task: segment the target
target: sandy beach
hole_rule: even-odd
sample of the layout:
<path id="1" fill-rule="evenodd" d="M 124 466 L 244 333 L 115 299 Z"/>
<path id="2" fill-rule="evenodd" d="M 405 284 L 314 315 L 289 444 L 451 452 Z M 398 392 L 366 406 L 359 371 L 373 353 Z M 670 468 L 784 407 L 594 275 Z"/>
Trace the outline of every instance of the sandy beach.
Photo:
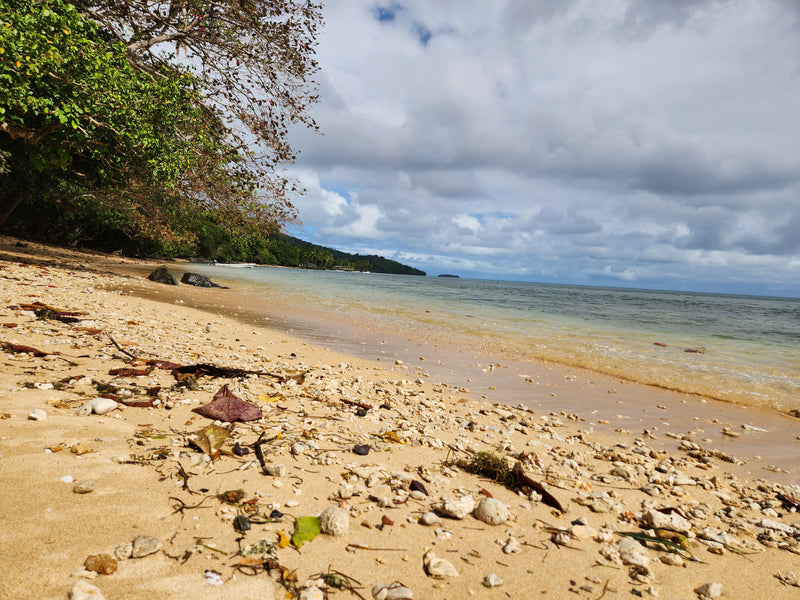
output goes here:
<path id="1" fill-rule="evenodd" d="M 780 427 L 784 458 L 772 472 L 750 458 L 754 439 L 768 439 L 769 433 L 745 428 L 740 408 L 547 365 L 536 367 L 540 382 L 536 407 L 503 398 L 503 377 L 459 382 L 465 370 L 446 359 L 414 363 L 421 350 L 414 342 L 378 362 L 338 352 L 253 319 L 245 306 L 227 306 L 220 290 L 153 283 L 144 275 L 161 264 L 0 239 L 0 463 L 2 520 L 0 598 L 229 598 L 262 600 L 272 598 L 587 598 L 797 598 L 800 594 L 800 482 L 789 467 L 800 449 L 800 420 L 775 414 L 764 428 Z M 250 411 L 259 410 L 261 417 L 228 423 L 197 414 L 224 388 Z M 671 427 L 653 427 L 668 417 Z"/>

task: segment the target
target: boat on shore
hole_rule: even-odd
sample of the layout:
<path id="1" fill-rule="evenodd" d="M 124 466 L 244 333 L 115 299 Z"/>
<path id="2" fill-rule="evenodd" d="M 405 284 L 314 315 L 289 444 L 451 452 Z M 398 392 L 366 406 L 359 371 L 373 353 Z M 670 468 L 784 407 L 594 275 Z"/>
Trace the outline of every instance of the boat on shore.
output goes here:
<path id="1" fill-rule="evenodd" d="M 220 263 L 215 261 L 213 264 L 215 266 L 232 267 L 237 268 L 252 268 L 256 266 L 256 263 Z"/>

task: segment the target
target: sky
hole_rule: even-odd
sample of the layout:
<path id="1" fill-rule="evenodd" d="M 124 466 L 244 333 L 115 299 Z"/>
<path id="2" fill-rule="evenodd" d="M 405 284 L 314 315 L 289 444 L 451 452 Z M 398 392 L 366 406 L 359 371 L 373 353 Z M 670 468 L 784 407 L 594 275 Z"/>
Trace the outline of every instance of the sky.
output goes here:
<path id="1" fill-rule="evenodd" d="M 299 158 L 287 172 L 304 186 L 307 194 L 293 200 L 303 222 L 288 229 L 302 239 L 348 252 L 382 255 L 437 275 L 577 284 L 793 296 L 800 297 L 800 0 L 412 0 L 394 1 L 328 0 L 323 8 L 325 23 L 317 49 L 320 102 L 312 111 L 323 134 L 301 129 L 290 133 Z"/>

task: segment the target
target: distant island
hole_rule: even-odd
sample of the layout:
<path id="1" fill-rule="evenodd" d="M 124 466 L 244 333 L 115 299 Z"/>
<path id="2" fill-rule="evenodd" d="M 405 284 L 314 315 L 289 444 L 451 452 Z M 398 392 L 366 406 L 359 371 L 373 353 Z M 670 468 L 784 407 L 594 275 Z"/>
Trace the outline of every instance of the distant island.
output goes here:
<path id="1" fill-rule="evenodd" d="M 445 278 L 459 278 L 459 276 L 454 274 L 439 274 L 438 277 Z"/>

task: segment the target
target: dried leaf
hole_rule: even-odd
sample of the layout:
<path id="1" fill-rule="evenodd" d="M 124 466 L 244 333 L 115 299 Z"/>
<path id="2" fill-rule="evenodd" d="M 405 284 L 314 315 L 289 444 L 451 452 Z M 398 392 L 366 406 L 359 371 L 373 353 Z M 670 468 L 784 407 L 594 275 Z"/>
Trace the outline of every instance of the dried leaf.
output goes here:
<path id="1" fill-rule="evenodd" d="M 212 424 L 211 424 L 194 433 L 190 438 L 191 443 L 198 447 L 202 452 L 211 456 L 217 453 L 225 441 L 231 434 L 231 430 Z"/>
<path id="2" fill-rule="evenodd" d="M 529 477 L 524 471 L 520 463 L 516 463 L 513 469 L 513 473 L 517 480 L 519 485 L 525 485 L 541 495 L 543 503 L 556 509 L 562 513 L 566 513 L 565 509 L 557 499 L 551 494 L 539 483 Z"/>
<path id="3" fill-rule="evenodd" d="M 428 496 L 429 494 L 423 483 L 417 480 L 412 480 L 408 488 L 412 491 L 419 491 Z"/>
<path id="4" fill-rule="evenodd" d="M 9 343 L 3 343 L 2 345 L 4 349 L 11 352 L 18 353 L 27 353 L 31 354 L 36 357 L 41 357 L 50 355 L 53 353 L 46 352 L 29 346 L 17 344 Z"/>
<path id="5" fill-rule="evenodd" d="M 298 517 L 295 522 L 294 532 L 291 539 L 291 543 L 297 548 L 301 547 L 303 543 L 312 541 L 320 532 L 320 518 L 312 516 Z"/>
<path id="6" fill-rule="evenodd" d="M 226 384 L 216 393 L 212 402 L 204 406 L 193 409 L 194 412 L 215 420 L 219 420 L 227 422 L 242 421 L 251 421 L 259 419 L 263 416 L 261 411 L 253 404 L 233 395 Z"/>
<path id="7" fill-rule="evenodd" d="M 392 441 L 401 444 L 405 444 L 406 442 L 400 438 L 396 432 L 392 431 L 388 431 L 380 435 L 386 441 Z"/>

